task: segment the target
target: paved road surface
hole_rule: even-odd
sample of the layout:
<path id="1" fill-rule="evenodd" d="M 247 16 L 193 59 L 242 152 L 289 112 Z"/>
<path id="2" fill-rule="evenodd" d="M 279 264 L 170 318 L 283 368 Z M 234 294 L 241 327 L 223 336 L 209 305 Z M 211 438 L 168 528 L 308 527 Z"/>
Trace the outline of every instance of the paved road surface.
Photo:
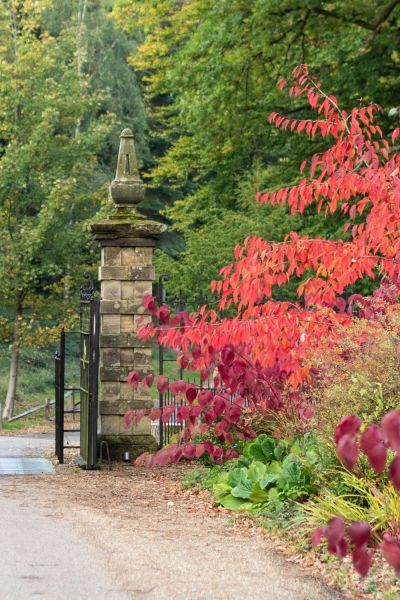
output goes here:
<path id="1" fill-rule="evenodd" d="M 42 452 L 54 449 L 55 445 L 54 438 L 54 434 L 49 434 L 39 434 L 28 436 L 0 436 L 0 456 L 8 457 L 9 456 L 40 456 Z M 67 433 L 65 436 L 65 445 L 77 445 L 79 438 L 79 433 Z"/>
<path id="2" fill-rule="evenodd" d="M 103 564 L 96 559 L 96 551 L 92 546 L 83 540 L 69 522 L 54 514 L 51 505 L 46 507 L 46 498 L 38 505 L 29 495 L 29 479 L 16 477 L 0 477 L 0 600 L 26 600 L 37 597 L 46 600 L 90 600 L 94 599 L 127 600 L 128 596 L 117 589 L 115 584 L 105 571 Z M 49 434 L 32 436 L 0 436 L 0 457 L 8 457 L 37 456 L 54 448 L 54 435 Z M 71 445 L 78 439 L 78 434 L 67 434 Z"/>
<path id="3" fill-rule="evenodd" d="M 128 596 L 117 589 L 115 584 L 104 570 L 104 565 L 97 562 L 95 549 L 80 538 L 68 522 L 51 513 L 51 509 L 32 506 L 29 500 L 14 489 L 10 478 L 3 478 L 0 483 L 0 596 L 2 600 L 27 600 L 35 598 L 46 600 L 128 600 Z"/>
<path id="4" fill-rule="evenodd" d="M 192 513 L 179 494 L 172 499 L 168 487 L 150 475 L 134 471 L 123 478 L 117 471 L 92 473 L 63 471 L 57 475 L 0 477 L 0 600 L 30 600 L 36 598 L 47 600 L 338 600 L 343 597 L 276 554 L 263 537 L 245 537 L 227 527 L 226 517 L 213 517 L 202 512 Z M 0 438 L 0 452 L 39 454 L 49 447 L 49 438 Z"/>

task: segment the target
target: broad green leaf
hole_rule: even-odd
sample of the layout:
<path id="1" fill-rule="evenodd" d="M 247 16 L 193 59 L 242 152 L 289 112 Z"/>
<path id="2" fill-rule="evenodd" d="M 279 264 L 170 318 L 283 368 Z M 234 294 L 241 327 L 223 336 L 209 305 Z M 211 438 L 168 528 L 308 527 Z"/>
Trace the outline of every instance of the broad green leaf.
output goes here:
<path id="1" fill-rule="evenodd" d="M 235 487 L 248 479 L 247 474 L 247 469 L 246 467 L 242 467 L 240 468 L 236 468 L 229 472 L 226 483 L 227 482 L 231 487 Z"/>
<path id="2" fill-rule="evenodd" d="M 230 486 L 224 483 L 217 483 L 213 485 L 213 493 L 217 501 L 219 501 L 224 497 L 229 494 L 231 490 Z"/>
<path id="3" fill-rule="evenodd" d="M 290 447 L 290 443 L 289 442 L 285 440 L 281 440 L 274 450 L 274 455 L 276 459 L 280 461 L 286 456 L 288 452 Z"/>
<path id="4" fill-rule="evenodd" d="M 252 503 L 239 498 L 234 497 L 230 494 L 220 499 L 220 505 L 230 510 L 247 510 L 252 507 Z"/>
<path id="5" fill-rule="evenodd" d="M 260 444 L 262 448 L 262 450 L 266 460 L 269 462 L 274 459 L 274 450 L 276 446 L 276 440 L 270 437 L 265 435 L 266 436 L 259 436 Z"/>
<path id="6" fill-rule="evenodd" d="M 251 496 L 254 486 L 255 485 L 253 481 L 249 480 L 245 480 L 245 481 L 240 482 L 236 487 L 232 488 L 231 493 L 233 497 L 247 499 Z"/>
<path id="7" fill-rule="evenodd" d="M 265 474 L 267 470 L 267 466 L 263 463 L 258 461 L 254 461 L 249 467 L 247 471 L 247 477 L 254 482 L 259 482 L 260 480 Z"/>
<path id="8" fill-rule="evenodd" d="M 280 477 L 279 475 L 271 473 L 266 473 L 261 479 L 259 483 L 260 487 L 263 489 L 265 489 L 270 486 L 276 484 Z"/>
<path id="9" fill-rule="evenodd" d="M 249 498 L 252 502 L 257 503 L 261 503 L 267 500 L 269 496 L 267 491 L 263 490 L 258 483 L 256 483 L 253 488 L 252 492 Z"/>

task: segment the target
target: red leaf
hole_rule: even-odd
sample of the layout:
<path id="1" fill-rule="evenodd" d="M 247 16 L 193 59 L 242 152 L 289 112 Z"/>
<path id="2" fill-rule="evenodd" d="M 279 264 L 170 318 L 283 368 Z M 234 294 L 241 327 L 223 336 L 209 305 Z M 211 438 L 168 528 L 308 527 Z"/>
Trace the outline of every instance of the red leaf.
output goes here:
<path id="1" fill-rule="evenodd" d="M 145 415 L 146 411 L 142 409 L 133 411 L 134 412 L 134 416 L 135 424 L 138 425 Z"/>
<path id="2" fill-rule="evenodd" d="M 284 90 L 282 89 L 286 86 L 287 82 L 286 79 L 282 78 L 278 81 L 278 83 L 277 85 L 280 90 Z"/>
<path id="3" fill-rule="evenodd" d="M 209 405 L 213 398 L 213 392 L 210 390 L 203 390 L 199 393 L 198 397 L 198 401 L 199 405 L 203 408 Z"/>
<path id="4" fill-rule="evenodd" d="M 168 383 L 168 378 L 162 375 L 159 375 L 156 380 L 157 388 L 160 394 L 164 393 L 168 390 L 168 386 L 169 382 Z"/>
<path id="5" fill-rule="evenodd" d="M 328 522 L 325 533 L 328 543 L 329 547 L 335 548 L 344 537 L 345 531 L 345 527 L 343 519 L 339 517 L 335 517 Z"/>
<path id="6" fill-rule="evenodd" d="M 318 527 L 312 534 L 311 541 L 313 546 L 317 546 L 321 543 L 322 539 L 326 534 L 326 528 L 324 527 Z"/>
<path id="7" fill-rule="evenodd" d="M 170 452 L 168 448 L 161 450 L 157 452 L 154 458 L 153 465 L 165 466 L 171 463 L 174 458 L 174 455 Z"/>
<path id="8" fill-rule="evenodd" d="M 361 437 L 361 447 L 367 456 L 372 467 L 377 473 L 382 473 L 385 469 L 387 457 L 387 453 L 382 441 L 382 433 L 380 428 L 375 425 L 370 425 L 364 432 Z"/>
<path id="9" fill-rule="evenodd" d="M 161 323 L 162 324 L 167 324 L 170 318 L 170 312 L 168 307 L 164 305 L 162 306 L 161 306 L 157 313 L 157 317 Z"/>
<path id="10" fill-rule="evenodd" d="M 216 416 L 220 416 L 225 410 L 226 406 L 226 402 L 224 398 L 218 396 L 214 398 L 213 408 Z"/>
<path id="11" fill-rule="evenodd" d="M 362 421 L 358 417 L 354 416 L 345 416 L 341 421 L 335 430 L 335 440 L 337 444 L 341 437 L 345 435 L 349 435 L 353 437 L 357 434 L 360 429 Z"/>
<path id="12" fill-rule="evenodd" d="M 344 558 L 347 554 L 347 552 L 348 546 L 345 538 L 342 538 L 338 543 L 335 548 L 335 554 L 340 558 Z M 328 549 L 329 551 L 329 546 Z"/>
<path id="13" fill-rule="evenodd" d="M 197 444 L 196 446 L 196 450 L 195 455 L 197 459 L 201 457 L 204 453 L 205 451 L 204 444 Z"/>
<path id="14" fill-rule="evenodd" d="M 152 458 L 152 454 L 151 456 L 148 452 L 144 452 L 146 453 L 143 453 L 137 457 L 134 463 L 135 466 L 140 467 L 144 467 L 148 461 L 149 457 Z"/>
<path id="15" fill-rule="evenodd" d="M 172 394 L 184 394 L 186 390 L 186 386 L 187 386 L 186 382 L 182 380 L 176 380 L 170 384 L 169 388 Z"/>
<path id="16" fill-rule="evenodd" d="M 384 557 L 391 567 L 393 567 L 397 576 L 400 576 L 400 544 L 399 540 L 389 535 L 385 535 L 383 540 L 379 547 Z"/>
<path id="17" fill-rule="evenodd" d="M 161 411 L 159 408 L 155 408 L 150 411 L 149 415 L 148 415 L 150 420 L 155 421 L 159 419 L 161 415 Z"/>
<path id="18" fill-rule="evenodd" d="M 146 309 L 151 314 L 155 316 L 157 311 L 157 305 L 156 300 L 152 295 L 148 294 L 146 294 L 143 298 L 143 304 Z"/>
<path id="19" fill-rule="evenodd" d="M 242 409 L 239 405 L 235 404 L 232 404 L 226 412 L 225 417 L 230 423 L 235 423 L 239 420 L 242 413 Z"/>
<path id="20" fill-rule="evenodd" d="M 352 470 L 357 462 L 359 452 L 358 447 L 353 437 L 347 434 L 341 437 L 337 445 L 337 453 L 339 457 L 348 470 Z"/>
<path id="21" fill-rule="evenodd" d="M 203 444 L 204 449 L 211 457 L 212 455 L 214 450 L 214 446 L 212 442 L 208 440 L 206 440 Z"/>
<path id="22" fill-rule="evenodd" d="M 214 446 L 214 448 L 212 452 L 211 457 L 215 462 L 219 461 L 222 457 L 223 455 L 223 451 L 220 447 L 216 446 Z"/>
<path id="23" fill-rule="evenodd" d="M 194 359 L 197 360 L 202 356 L 201 348 L 199 344 L 193 344 L 192 349 L 191 347 L 191 352 Z"/>
<path id="24" fill-rule="evenodd" d="M 221 359 L 224 364 L 229 367 L 232 363 L 233 362 L 235 357 L 235 353 L 233 347 L 230 345 L 224 347 L 221 353 Z"/>
<path id="25" fill-rule="evenodd" d="M 127 383 L 132 386 L 135 391 L 138 389 L 139 379 L 139 375 L 137 371 L 133 371 L 129 373 L 127 379 Z"/>
<path id="26" fill-rule="evenodd" d="M 204 414 L 204 418 L 205 420 L 209 425 L 214 422 L 217 417 L 214 411 L 210 410 Z"/>
<path id="27" fill-rule="evenodd" d="M 185 405 L 180 407 L 179 407 L 177 411 L 177 422 L 179 423 L 183 421 L 187 421 L 189 419 L 190 411 L 190 407 Z"/>
<path id="28" fill-rule="evenodd" d="M 129 410 L 124 414 L 123 421 L 125 428 L 128 428 L 130 425 L 133 419 L 135 411 L 131 410 Z"/>
<path id="29" fill-rule="evenodd" d="M 197 389 L 195 385 L 191 384 L 190 384 L 188 385 L 187 385 L 185 394 L 188 401 L 189 402 L 191 403 L 196 399 L 197 395 Z"/>
<path id="30" fill-rule="evenodd" d="M 182 369 L 186 369 L 189 363 L 188 357 L 184 355 L 180 355 L 177 360 L 181 368 Z"/>
<path id="31" fill-rule="evenodd" d="M 239 455 L 238 451 L 233 448 L 229 448 L 225 453 L 225 457 L 224 455 L 225 460 L 231 460 L 235 459 L 239 457 Z"/>
<path id="32" fill-rule="evenodd" d="M 373 556 L 372 552 L 368 552 L 366 545 L 362 545 L 355 548 L 352 553 L 352 559 L 353 565 L 356 571 L 363 577 L 364 577 L 368 574 L 372 561 Z"/>
<path id="33" fill-rule="evenodd" d="M 209 369 L 205 368 L 202 368 L 200 371 L 200 380 L 203 382 L 208 380 L 210 375 L 210 373 Z"/>
<path id="34" fill-rule="evenodd" d="M 400 450 L 400 412 L 398 411 L 392 410 L 385 415 L 382 420 L 381 425 L 383 433 L 384 440 L 389 447 L 394 450 Z"/>
<path id="35" fill-rule="evenodd" d="M 355 522 L 348 528 L 348 534 L 352 543 L 357 547 L 362 546 L 368 544 L 370 538 L 371 532 L 371 527 L 367 522 L 363 521 Z"/>
<path id="36" fill-rule="evenodd" d="M 152 385 L 154 380 L 154 376 L 151 372 L 150 374 L 146 375 L 141 383 L 142 387 L 146 387 L 150 388 Z"/>
<path id="37" fill-rule="evenodd" d="M 191 460 L 196 457 L 196 446 L 193 444 L 185 444 L 185 446 L 183 448 L 183 455 L 186 459 Z"/>
<path id="38" fill-rule="evenodd" d="M 164 407 L 163 406 L 162 412 L 161 419 L 164 424 L 168 422 L 173 414 L 174 414 L 175 407 L 172 405 L 168 405 Z"/>

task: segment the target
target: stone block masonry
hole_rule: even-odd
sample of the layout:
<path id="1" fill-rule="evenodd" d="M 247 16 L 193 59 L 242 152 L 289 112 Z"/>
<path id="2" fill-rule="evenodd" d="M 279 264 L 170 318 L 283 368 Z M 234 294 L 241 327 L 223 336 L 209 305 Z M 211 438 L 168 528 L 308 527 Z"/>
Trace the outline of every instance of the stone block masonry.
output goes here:
<path id="1" fill-rule="evenodd" d="M 143 295 L 152 293 L 152 283 L 154 279 L 153 249 L 165 226 L 157 222 L 147 220 L 137 212 L 136 206 L 144 197 L 144 187 L 138 172 L 132 132 L 124 129 L 121 139 L 116 178 L 110 186 L 110 194 L 116 205 L 116 213 L 106 220 L 92 225 L 92 231 L 101 248 L 101 265 L 99 269 L 101 288 L 100 375 L 100 439 L 109 442 L 112 458 L 120 459 L 124 451 L 130 451 L 133 458 L 143 452 L 156 449 L 156 442 L 150 432 L 150 422 L 145 418 L 137 425 L 133 422 L 127 429 L 124 424 L 124 414 L 131 409 L 151 408 L 153 403 L 150 393 L 143 391 L 135 392 L 126 382 L 129 371 L 136 370 L 144 375 L 152 371 L 151 344 L 137 338 L 137 330 L 149 320 L 142 303 Z"/>

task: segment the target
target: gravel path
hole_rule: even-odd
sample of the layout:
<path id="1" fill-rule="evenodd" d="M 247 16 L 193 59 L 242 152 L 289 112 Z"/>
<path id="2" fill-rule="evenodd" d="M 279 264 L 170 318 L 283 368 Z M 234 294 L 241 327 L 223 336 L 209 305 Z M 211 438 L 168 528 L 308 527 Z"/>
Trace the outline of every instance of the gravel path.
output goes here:
<path id="1" fill-rule="evenodd" d="M 211 501 L 205 508 L 205 499 L 181 492 L 179 481 L 182 468 L 151 471 L 122 466 L 110 472 L 106 470 L 86 472 L 71 466 L 60 469 L 55 475 L 0 478 L 0 510 L 1 598 L 24 600 L 39 596 L 47 600 L 116 599 L 189 600 L 339 600 L 342 596 L 278 555 L 259 532 L 248 527 L 232 526 L 231 515 L 213 508 Z"/>

